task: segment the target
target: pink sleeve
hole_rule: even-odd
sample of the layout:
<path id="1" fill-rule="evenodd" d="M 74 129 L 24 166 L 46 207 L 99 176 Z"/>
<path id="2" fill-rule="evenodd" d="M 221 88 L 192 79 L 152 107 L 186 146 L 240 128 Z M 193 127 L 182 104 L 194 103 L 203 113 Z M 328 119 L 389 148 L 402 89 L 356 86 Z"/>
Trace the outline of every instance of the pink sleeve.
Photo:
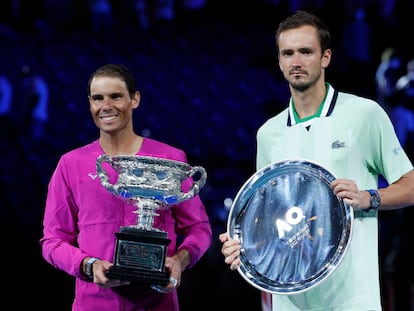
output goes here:
<path id="1" fill-rule="evenodd" d="M 73 276 L 79 277 L 83 276 L 80 271 L 80 266 L 81 262 L 86 255 L 80 249 L 75 246 L 77 235 L 77 226 L 75 222 L 77 211 L 72 196 L 68 182 L 67 174 L 67 170 L 64 159 L 62 157 L 55 171 L 52 176 L 49 185 L 43 222 L 43 236 L 40 241 L 42 252 L 44 259 L 56 268 L 64 271 Z"/>

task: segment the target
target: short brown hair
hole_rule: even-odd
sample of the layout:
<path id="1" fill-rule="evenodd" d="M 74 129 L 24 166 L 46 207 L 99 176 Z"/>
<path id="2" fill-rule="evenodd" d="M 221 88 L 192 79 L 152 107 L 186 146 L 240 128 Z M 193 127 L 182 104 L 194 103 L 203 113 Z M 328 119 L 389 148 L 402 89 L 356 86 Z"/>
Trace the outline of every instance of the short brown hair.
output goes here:
<path id="1" fill-rule="evenodd" d="M 316 28 L 318 32 L 320 44 L 322 52 L 330 48 L 331 38 L 329 30 L 327 26 L 322 22 L 320 18 L 313 14 L 302 10 L 300 10 L 288 17 L 280 23 L 277 30 L 275 35 L 276 39 L 276 44 L 278 48 L 278 40 L 280 36 L 281 32 L 292 29 L 298 28 L 302 26 L 308 25 Z"/>

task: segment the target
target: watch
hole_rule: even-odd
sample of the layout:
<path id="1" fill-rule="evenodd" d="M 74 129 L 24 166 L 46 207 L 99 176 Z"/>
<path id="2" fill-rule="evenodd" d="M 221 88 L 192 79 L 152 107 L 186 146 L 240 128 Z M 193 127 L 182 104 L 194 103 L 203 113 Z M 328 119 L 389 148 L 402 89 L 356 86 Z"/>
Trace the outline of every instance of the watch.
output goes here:
<path id="1" fill-rule="evenodd" d="M 92 279 L 93 277 L 93 271 L 92 267 L 94 262 L 101 259 L 93 257 L 89 259 L 88 260 L 85 265 L 84 271 L 87 276 Z"/>
<path id="2" fill-rule="evenodd" d="M 369 189 L 370 190 L 365 190 L 369 192 L 370 196 L 370 206 L 368 209 L 364 209 L 364 211 L 368 212 L 372 210 L 377 210 L 379 207 L 381 203 L 381 199 L 378 191 L 377 190 Z"/>

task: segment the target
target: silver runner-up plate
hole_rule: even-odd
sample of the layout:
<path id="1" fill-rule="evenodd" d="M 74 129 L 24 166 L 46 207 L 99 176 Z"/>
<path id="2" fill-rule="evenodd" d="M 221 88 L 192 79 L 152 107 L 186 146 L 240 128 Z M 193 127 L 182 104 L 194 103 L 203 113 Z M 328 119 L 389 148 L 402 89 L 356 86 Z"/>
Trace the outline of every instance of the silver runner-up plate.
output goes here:
<path id="1" fill-rule="evenodd" d="M 353 209 L 333 193 L 330 184 L 335 178 L 328 170 L 315 163 L 303 160 L 287 160 L 268 165 L 251 176 L 238 192 L 230 209 L 227 224 L 228 232 L 231 238 L 240 240 L 241 248 L 239 272 L 244 279 L 258 289 L 274 294 L 294 294 L 308 290 L 324 281 L 340 264 L 347 250 L 351 238 L 353 223 Z"/>

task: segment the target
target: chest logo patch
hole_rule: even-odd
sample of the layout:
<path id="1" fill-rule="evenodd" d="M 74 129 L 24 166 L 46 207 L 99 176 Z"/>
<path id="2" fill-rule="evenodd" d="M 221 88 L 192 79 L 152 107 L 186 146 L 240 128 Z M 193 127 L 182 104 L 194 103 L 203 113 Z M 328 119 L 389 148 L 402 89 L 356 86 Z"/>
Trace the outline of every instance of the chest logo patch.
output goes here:
<path id="1" fill-rule="evenodd" d="M 98 175 L 91 172 L 89 172 L 88 175 L 92 180 L 95 180 L 96 179 Z"/>
<path id="2" fill-rule="evenodd" d="M 337 140 L 333 142 L 331 146 L 333 150 L 334 149 L 345 148 L 345 142 L 341 142 L 338 140 Z"/>

